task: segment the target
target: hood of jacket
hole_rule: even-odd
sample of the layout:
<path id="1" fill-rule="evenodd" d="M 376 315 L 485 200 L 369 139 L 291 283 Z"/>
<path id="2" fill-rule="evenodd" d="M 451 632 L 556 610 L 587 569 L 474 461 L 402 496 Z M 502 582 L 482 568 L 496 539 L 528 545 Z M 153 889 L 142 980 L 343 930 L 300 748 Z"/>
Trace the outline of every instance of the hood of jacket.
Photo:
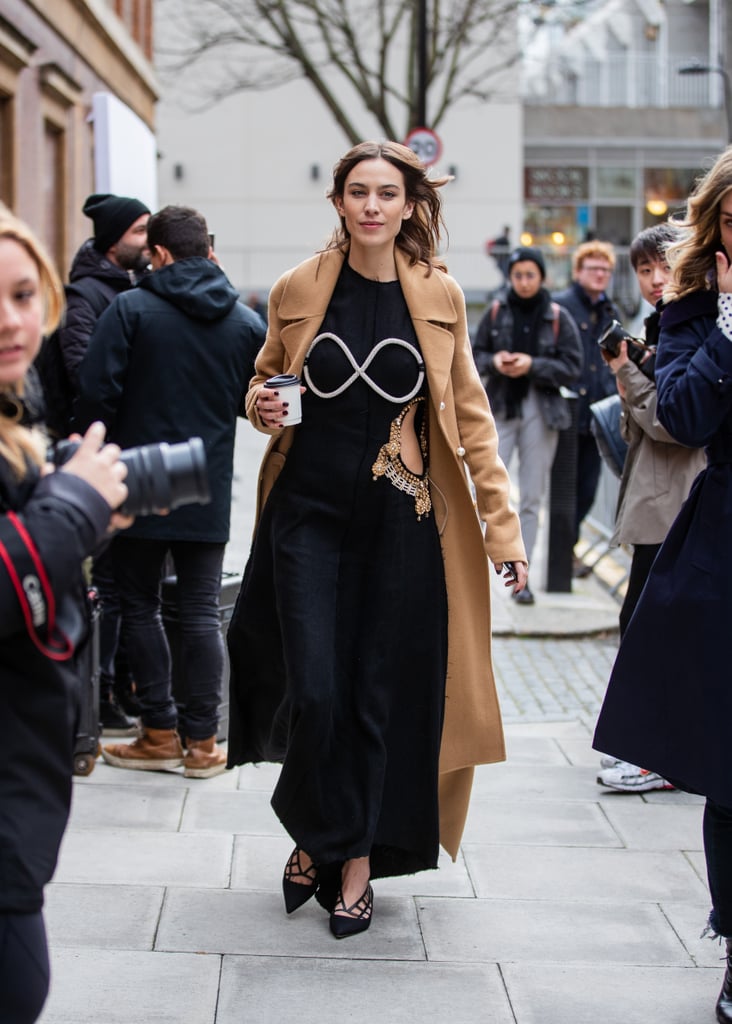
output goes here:
<path id="1" fill-rule="evenodd" d="M 224 317 L 239 299 L 239 295 L 219 266 L 206 257 L 193 257 L 176 261 L 151 273 L 141 280 L 139 287 L 152 292 L 164 299 L 192 318 L 205 321 L 215 321 Z"/>
<path id="2" fill-rule="evenodd" d="M 83 278 L 91 277 L 106 281 L 113 285 L 116 291 L 121 291 L 133 287 L 134 281 L 126 271 L 112 263 L 104 255 L 94 248 L 93 240 L 89 239 L 82 245 L 73 258 L 68 281 L 73 282 Z"/>

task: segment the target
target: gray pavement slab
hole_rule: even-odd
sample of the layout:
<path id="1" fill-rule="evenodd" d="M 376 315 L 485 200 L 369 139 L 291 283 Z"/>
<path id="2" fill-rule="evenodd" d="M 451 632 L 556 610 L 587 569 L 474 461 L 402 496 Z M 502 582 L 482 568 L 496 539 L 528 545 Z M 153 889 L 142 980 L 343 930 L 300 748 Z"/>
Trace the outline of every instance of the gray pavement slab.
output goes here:
<path id="1" fill-rule="evenodd" d="M 377 896 L 378 912 L 383 926 L 358 936 L 357 949 L 352 941 L 336 941 L 330 933 L 327 914 L 313 899 L 290 917 L 285 914 L 280 893 L 239 892 L 221 890 L 169 888 L 166 895 L 155 944 L 157 950 L 244 954 L 268 957 L 299 956 L 306 952 L 309 957 L 349 958 L 406 961 L 427 959 L 413 899 Z"/>
<path id="2" fill-rule="evenodd" d="M 463 839 L 464 844 L 513 845 L 527 846 L 620 847 L 622 843 L 616 832 L 598 805 L 589 801 L 542 800 L 528 799 L 517 802 L 511 799 L 499 800 L 477 796 L 472 799 Z"/>
<path id="3" fill-rule="evenodd" d="M 152 950 L 165 892 L 164 887 L 85 883 L 75 884 L 58 882 L 48 887 L 46 894 L 45 915 L 50 947 Z"/>
<path id="4" fill-rule="evenodd" d="M 429 961 L 477 962 L 582 963 L 588 964 L 610 963 L 670 965 L 691 965 L 693 961 L 657 904 L 616 901 L 609 906 L 603 901 L 553 899 L 533 900 L 528 896 L 523 899 L 448 900 L 424 898 L 418 902 L 420 921 Z"/>
<path id="5" fill-rule="evenodd" d="M 171 1024 L 204 1024 L 215 1020 L 221 965 L 221 957 L 204 957 L 186 953 L 168 953 L 96 948 L 92 957 L 82 950 L 56 947 L 52 963 L 52 995 L 40 1019 L 41 1024 Z"/>
<path id="6" fill-rule="evenodd" d="M 605 965 L 592 966 L 507 964 L 502 970 L 516 1020 L 524 1024 L 585 1024 L 597 1021 L 610 1024 L 713 1024 L 715 1002 L 721 982 L 718 971 L 672 967 L 657 968 Z"/>
<path id="7" fill-rule="evenodd" d="M 559 847 L 496 846 L 463 842 L 462 849 L 479 898 L 541 900 L 551 893 L 551 898 L 569 901 L 594 899 L 612 902 L 682 900 L 695 895 L 703 905 L 705 888 L 681 851 L 646 851 L 622 849 Z"/>
<path id="8" fill-rule="evenodd" d="M 350 1024 L 395 1024 L 413 1021 L 449 1022 L 453 1024 L 514 1024 L 515 1018 L 510 1007 L 500 970 L 497 965 L 478 965 L 359 961 L 355 963 L 341 960 L 283 958 L 264 960 L 260 958 L 224 956 L 217 1024 L 303 1024 L 307 1022 L 346 1021 Z"/>
<path id="9" fill-rule="evenodd" d="M 103 830 L 68 830 L 63 840 L 55 879 L 59 882 L 81 882 L 149 885 L 180 885 L 226 887 L 229 881 L 233 840 L 228 836 L 180 834 L 176 831 L 163 833 L 118 829 Z"/>

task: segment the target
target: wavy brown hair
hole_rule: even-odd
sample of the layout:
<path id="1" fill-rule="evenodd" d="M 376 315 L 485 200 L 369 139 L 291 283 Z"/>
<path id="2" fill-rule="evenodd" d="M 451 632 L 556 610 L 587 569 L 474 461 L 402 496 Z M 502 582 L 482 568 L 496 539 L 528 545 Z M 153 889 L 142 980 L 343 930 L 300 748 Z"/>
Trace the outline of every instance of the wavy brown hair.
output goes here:
<path id="1" fill-rule="evenodd" d="M 64 292 L 59 276 L 45 248 L 28 226 L 0 203 L 0 240 L 9 239 L 19 244 L 29 255 L 38 269 L 43 313 L 43 334 L 50 333 L 58 324 L 64 308 Z M 24 390 L 24 382 L 20 381 L 17 385 L 0 388 L 0 455 L 4 457 L 19 478 L 26 472 L 29 460 L 38 464 L 43 463 L 45 448 L 45 439 L 39 430 L 30 430 L 20 424 L 19 420 L 22 412 L 21 400 Z"/>
<path id="2" fill-rule="evenodd" d="M 708 172 L 697 180 L 688 200 L 685 217 L 672 221 L 682 232 L 682 238 L 667 249 L 667 258 L 672 271 L 672 278 L 664 293 L 664 300 L 673 301 L 693 291 L 716 288 L 715 263 L 715 253 L 722 249 L 720 222 L 721 203 L 732 191 L 732 145 L 722 152 Z"/>
<path id="3" fill-rule="evenodd" d="M 343 156 L 334 167 L 332 185 L 326 196 L 335 205 L 336 198 L 343 198 L 346 179 L 354 167 L 363 161 L 384 158 L 403 174 L 407 202 L 414 204 L 412 216 L 404 220 L 395 241 L 396 246 L 406 254 L 411 265 L 421 262 L 426 264 L 429 274 L 434 267 L 445 270 L 446 266 L 437 255 L 442 236 L 446 231 L 442 214 L 442 199 L 438 190 L 452 178 L 448 175 L 432 178 L 428 177 L 428 170 L 413 151 L 404 145 L 391 141 L 380 142 L 366 141 L 356 145 Z M 346 228 L 345 219 L 341 215 L 339 224 L 325 250 L 336 249 L 346 253 L 350 244 L 350 236 Z"/>

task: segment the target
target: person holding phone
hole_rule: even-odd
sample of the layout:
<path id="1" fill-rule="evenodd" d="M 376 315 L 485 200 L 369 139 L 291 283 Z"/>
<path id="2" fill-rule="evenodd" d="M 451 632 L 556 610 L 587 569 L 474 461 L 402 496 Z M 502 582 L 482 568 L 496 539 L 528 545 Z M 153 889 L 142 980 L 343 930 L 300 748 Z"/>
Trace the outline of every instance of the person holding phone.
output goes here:
<path id="1" fill-rule="evenodd" d="M 463 293 L 437 256 L 442 221 L 440 189 L 448 179 L 430 176 L 413 151 L 395 142 L 362 142 L 337 161 L 329 194 L 339 224 L 327 248 L 284 275 L 270 292 L 268 332 L 247 397 L 247 414 L 257 428 L 272 436 L 260 474 L 259 518 L 248 566 L 228 634 L 231 665 L 229 766 L 264 760 L 284 763 L 271 803 L 295 844 L 282 878 L 286 910 L 291 913 L 315 895 L 329 913 L 331 931 L 338 939 L 367 929 L 373 917 L 372 879 L 436 868 L 440 842 L 455 858 L 467 811 L 474 765 L 505 758 L 501 724 L 491 667 L 488 558 L 499 572 L 513 561 L 516 579 L 505 582 L 517 591 L 527 584 L 527 566 L 518 517 L 509 504 L 509 479 L 498 454 L 497 430 L 471 354 Z M 288 405 L 266 380 L 284 372 L 303 377 L 302 422 L 288 428 Z M 466 469 L 475 487 L 475 504 Z"/>
<path id="2" fill-rule="evenodd" d="M 0 205 L 0 721 L 4 724 L 0 755 L 0 1020 L 5 1024 L 30 1024 L 38 1018 L 49 989 L 49 962 L 42 911 L 44 885 L 51 879 L 70 808 L 73 752 L 80 686 L 74 655 L 89 633 L 81 561 L 95 550 L 111 527 L 130 525 L 131 519 L 112 513 L 128 496 L 117 445 L 104 445 L 104 426 L 98 422 L 90 427 L 73 457 L 57 472 L 46 461 L 47 438 L 33 413 L 31 365 L 40 347 L 42 333 L 54 329 L 63 308 L 63 289 L 53 265 L 30 229 Z"/>
<path id="3" fill-rule="evenodd" d="M 621 642 L 595 732 L 593 747 L 633 764 L 642 764 L 682 789 L 705 796 L 703 835 L 711 904 L 707 933 L 726 942 L 727 968 L 715 1011 L 720 1024 L 732 1024 L 732 774 L 729 769 L 732 692 L 728 679 L 732 650 L 729 625 L 732 607 L 732 147 L 728 147 L 699 181 L 688 201 L 686 216 L 679 223 L 681 238 L 666 250 L 672 277 L 665 291 L 655 372 L 658 420 L 676 441 L 691 448 L 704 447 L 708 459 L 658 553 Z"/>

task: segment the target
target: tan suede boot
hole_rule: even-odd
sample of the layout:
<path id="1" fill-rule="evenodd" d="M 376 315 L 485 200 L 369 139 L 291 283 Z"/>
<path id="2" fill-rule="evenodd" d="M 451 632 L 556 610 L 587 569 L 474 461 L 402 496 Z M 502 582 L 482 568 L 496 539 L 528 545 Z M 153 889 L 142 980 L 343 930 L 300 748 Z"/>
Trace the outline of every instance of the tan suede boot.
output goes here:
<path id="1" fill-rule="evenodd" d="M 183 760 L 184 770 L 184 776 L 191 778 L 208 778 L 219 774 L 226 770 L 227 755 L 221 748 L 216 745 L 216 737 L 212 736 L 203 740 L 186 739 L 186 752 Z"/>
<path id="2" fill-rule="evenodd" d="M 160 771 L 173 770 L 183 765 L 183 751 L 179 736 L 174 729 L 155 729 L 143 727 L 142 735 L 130 744 L 113 744 L 103 747 L 102 754 L 105 761 L 113 766 L 137 770 Z"/>

